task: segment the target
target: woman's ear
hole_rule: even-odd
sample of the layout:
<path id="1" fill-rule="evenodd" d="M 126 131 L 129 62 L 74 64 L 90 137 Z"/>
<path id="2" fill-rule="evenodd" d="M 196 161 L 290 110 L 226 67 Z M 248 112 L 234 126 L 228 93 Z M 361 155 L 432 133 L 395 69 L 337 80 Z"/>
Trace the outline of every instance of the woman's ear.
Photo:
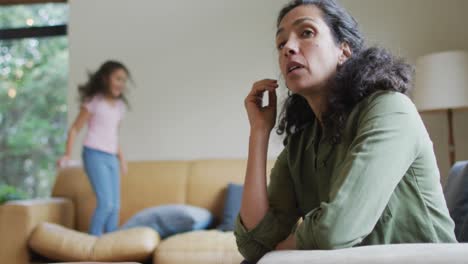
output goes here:
<path id="1" fill-rule="evenodd" d="M 340 45 L 340 50 L 341 52 L 339 56 L 338 63 L 340 65 L 342 65 L 345 61 L 351 57 L 352 53 L 351 49 L 348 43 L 346 42 L 342 42 Z"/>

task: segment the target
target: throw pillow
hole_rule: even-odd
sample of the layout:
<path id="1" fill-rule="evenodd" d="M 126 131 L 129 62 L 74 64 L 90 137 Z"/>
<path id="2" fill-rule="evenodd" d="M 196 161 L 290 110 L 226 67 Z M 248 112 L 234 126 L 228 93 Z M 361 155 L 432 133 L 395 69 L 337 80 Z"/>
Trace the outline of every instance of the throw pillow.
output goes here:
<path id="1" fill-rule="evenodd" d="M 176 204 L 174 205 L 165 205 L 148 208 L 141 211 L 127 221 L 120 229 L 125 229 L 140 226 L 144 226 L 152 228 L 159 233 L 162 239 L 171 235 L 196 230 L 204 229 L 209 227 L 213 220 L 213 216 L 210 211 L 203 208 L 188 205 Z"/>
<path id="2" fill-rule="evenodd" d="M 42 256 L 52 260 L 70 262 L 74 263 L 78 261 L 98 261 L 91 263 L 110 262 L 139 261 L 143 262 L 153 255 L 155 249 L 158 245 L 160 240 L 158 235 L 153 229 L 142 227 L 107 233 L 99 237 L 80 232 L 53 223 L 43 222 L 37 225 L 31 234 L 28 241 L 29 247 Z"/>
<path id="3" fill-rule="evenodd" d="M 227 189 L 224 205 L 223 216 L 222 222 L 216 228 L 223 231 L 233 231 L 235 223 L 236 218 L 240 210 L 243 190 L 243 185 L 231 183 L 229 183 Z"/>

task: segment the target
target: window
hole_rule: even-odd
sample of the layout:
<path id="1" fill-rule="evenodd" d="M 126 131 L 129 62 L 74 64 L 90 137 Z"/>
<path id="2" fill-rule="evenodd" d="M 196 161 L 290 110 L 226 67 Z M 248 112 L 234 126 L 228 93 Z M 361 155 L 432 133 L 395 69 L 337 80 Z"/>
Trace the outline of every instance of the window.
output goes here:
<path id="1" fill-rule="evenodd" d="M 0 185 L 5 184 L 13 186 L 29 194 L 30 197 L 44 197 L 49 195 L 55 174 L 55 160 L 64 151 L 67 112 L 66 99 L 68 80 L 68 40 L 66 34 L 66 24 L 68 20 L 68 5 L 64 3 L 0 6 Z"/>

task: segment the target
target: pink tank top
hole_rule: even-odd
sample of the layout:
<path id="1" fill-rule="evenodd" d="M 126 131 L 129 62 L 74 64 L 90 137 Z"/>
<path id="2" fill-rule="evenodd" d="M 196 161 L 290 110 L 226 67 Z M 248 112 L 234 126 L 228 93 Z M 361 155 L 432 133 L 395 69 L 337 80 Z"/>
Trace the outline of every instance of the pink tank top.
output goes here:
<path id="1" fill-rule="evenodd" d="M 88 122 L 88 128 L 84 142 L 84 146 L 113 154 L 117 154 L 118 150 L 118 132 L 119 124 L 125 112 L 125 104 L 121 99 L 117 100 L 114 105 L 107 101 L 105 99 L 102 95 L 95 95 L 94 97 L 83 104 L 83 105 L 89 112 L 91 114 Z"/>

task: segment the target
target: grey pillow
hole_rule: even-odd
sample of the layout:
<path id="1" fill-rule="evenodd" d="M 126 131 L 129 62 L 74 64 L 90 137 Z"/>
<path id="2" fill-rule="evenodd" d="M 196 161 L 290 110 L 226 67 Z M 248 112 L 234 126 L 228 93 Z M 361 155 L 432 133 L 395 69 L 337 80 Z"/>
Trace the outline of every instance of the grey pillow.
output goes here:
<path id="1" fill-rule="evenodd" d="M 141 211 L 127 221 L 120 229 L 125 229 L 139 226 L 143 226 L 152 228 L 159 233 L 162 239 L 163 238 L 179 233 L 208 228 L 213 221 L 213 216 L 210 211 L 206 210 L 206 209 L 193 206 L 180 204 L 173 205 L 166 205 L 148 208 Z"/>
<path id="2" fill-rule="evenodd" d="M 239 184 L 229 183 L 227 188 L 225 200 L 224 205 L 223 216 L 221 224 L 217 226 L 217 229 L 224 231 L 233 231 L 235 223 L 236 218 L 239 213 L 241 205 L 243 189 L 243 185 Z"/>

